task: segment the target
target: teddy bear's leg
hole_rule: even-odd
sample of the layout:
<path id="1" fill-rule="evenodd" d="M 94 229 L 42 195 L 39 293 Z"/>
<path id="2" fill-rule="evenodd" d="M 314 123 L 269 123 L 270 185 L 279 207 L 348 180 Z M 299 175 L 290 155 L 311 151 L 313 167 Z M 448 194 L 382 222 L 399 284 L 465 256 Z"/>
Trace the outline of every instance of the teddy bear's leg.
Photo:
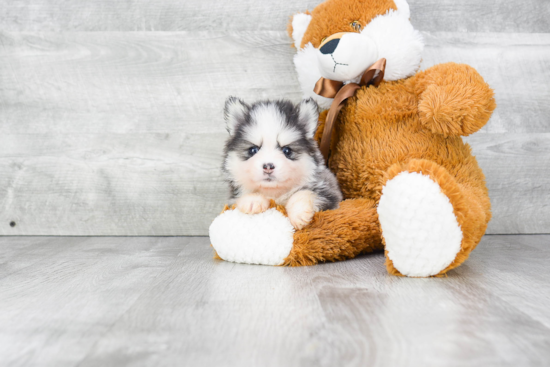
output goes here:
<path id="1" fill-rule="evenodd" d="M 383 249 L 378 221 L 378 215 L 376 209 L 376 202 L 369 199 L 349 199 L 342 202 L 338 209 L 316 213 L 311 223 L 303 229 L 295 232 L 293 247 L 289 255 L 285 260 L 283 265 L 296 266 L 313 265 L 322 261 L 337 261 L 352 258 L 363 252 L 370 252 Z"/>
<path id="2" fill-rule="evenodd" d="M 483 179 L 460 183 L 443 167 L 431 161 L 414 159 L 403 165 L 398 164 L 390 167 L 378 206 L 379 219 L 385 246 L 387 271 L 391 274 L 418 277 L 435 276 L 443 274 L 464 262 L 483 236 L 490 217 L 490 203 Z M 477 164 L 473 164 L 470 168 L 478 170 Z"/>

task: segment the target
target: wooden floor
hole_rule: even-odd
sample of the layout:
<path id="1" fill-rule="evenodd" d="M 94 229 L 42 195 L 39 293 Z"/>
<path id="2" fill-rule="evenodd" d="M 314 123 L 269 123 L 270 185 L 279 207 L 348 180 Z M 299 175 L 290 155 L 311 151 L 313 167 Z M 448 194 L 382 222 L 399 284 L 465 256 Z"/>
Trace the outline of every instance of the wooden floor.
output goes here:
<path id="1" fill-rule="evenodd" d="M 350 261 L 300 268 L 289 268 L 243 265 L 213 260 L 207 237 L 0 237 L 0 366 L 359 366 L 550 366 L 550 235 L 486 236 L 465 265 L 441 279 L 412 279 L 387 276 L 382 254 L 366 256 Z"/>

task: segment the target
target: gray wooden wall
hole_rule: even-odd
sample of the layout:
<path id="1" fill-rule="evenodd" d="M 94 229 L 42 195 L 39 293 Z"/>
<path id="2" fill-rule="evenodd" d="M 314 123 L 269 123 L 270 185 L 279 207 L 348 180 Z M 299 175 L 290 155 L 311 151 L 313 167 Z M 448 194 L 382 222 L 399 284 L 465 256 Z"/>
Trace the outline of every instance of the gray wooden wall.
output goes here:
<path id="1" fill-rule="evenodd" d="M 222 120 L 223 99 L 232 94 L 248 99 L 286 97 L 298 101 L 301 96 L 292 63 L 293 51 L 284 29 L 291 13 L 312 8 L 321 1 L 291 0 L 240 0 L 230 1 L 198 0 L 2 0 L 0 6 L 0 234 L 43 235 L 206 235 L 209 224 L 225 202 L 226 190 L 219 169 L 225 132 Z M 494 214 L 488 233 L 550 233 L 550 0 L 410 0 L 413 24 L 427 37 L 423 68 L 446 61 L 464 62 L 476 67 L 496 91 L 498 107 L 488 126 L 468 139 L 487 177 Z"/>

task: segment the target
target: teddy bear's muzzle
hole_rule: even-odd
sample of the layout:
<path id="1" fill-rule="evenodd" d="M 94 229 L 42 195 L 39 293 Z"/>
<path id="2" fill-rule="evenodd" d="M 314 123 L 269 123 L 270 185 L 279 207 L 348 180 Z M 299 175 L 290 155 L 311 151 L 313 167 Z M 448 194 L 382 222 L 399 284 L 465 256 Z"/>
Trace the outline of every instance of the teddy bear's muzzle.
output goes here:
<path id="1" fill-rule="evenodd" d="M 334 34 L 327 38 L 320 44 L 317 55 L 319 70 L 322 76 L 328 79 L 345 82 L 350 81 L 359 76 L 371 65 L 377 60 L 378 54 L 376 46 L 368 36 L 354 32 L 343 32 Z"/>

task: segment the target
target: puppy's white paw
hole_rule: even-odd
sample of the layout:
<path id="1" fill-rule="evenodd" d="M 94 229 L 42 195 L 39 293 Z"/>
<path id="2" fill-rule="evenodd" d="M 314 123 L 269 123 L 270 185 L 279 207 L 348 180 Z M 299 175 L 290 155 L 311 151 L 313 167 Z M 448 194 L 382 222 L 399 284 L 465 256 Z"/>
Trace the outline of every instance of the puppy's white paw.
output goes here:
<path id="1" fill-rule="evenodd" d="M 291 198 L 290 198 L 286 206 L 288 217 L 293 226 L 297 229 L 301 229 L 311 222 L 312 219 L 315 212 L 314 202 L 315 198 L 315 193 L 311 192 L 313 191 L 305 190 L 296 192 Z"/>
<path id="2" fill-rule="evenodd" d="M 236 205 L 237 209 L 246 214 L 256 214 L 261 213 L 265 211 L 269 208 L 270 202 L 267 198 L 260 194 L 248 194 L 241 197 L 236 201 Z"/>

